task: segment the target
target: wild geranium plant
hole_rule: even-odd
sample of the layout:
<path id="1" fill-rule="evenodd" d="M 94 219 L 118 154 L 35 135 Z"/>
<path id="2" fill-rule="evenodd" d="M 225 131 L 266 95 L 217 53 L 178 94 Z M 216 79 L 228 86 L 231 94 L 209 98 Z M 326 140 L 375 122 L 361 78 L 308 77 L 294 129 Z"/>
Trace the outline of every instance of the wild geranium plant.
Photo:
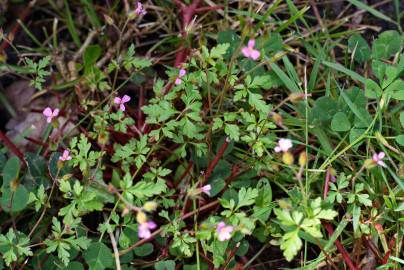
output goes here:
<path id="1" fill-rule="evenodd" d="M 54 10 L 43 15 L 56 14 L 64 20 L 54 19 L 53 32 L 34 53 L 48 55 L 36 62 L 27 58 L 21 70 L 7 63 L 6 68 L 32 76 L 32 84 L 38 91 L 34 96 L 56 95 L 58 102 L 38 102 L 42 107 L 33 109 L 44 127 L 40 138 L 24 137 L 33 144 L 33 152 L 21 152 L 14 142 L 1 132 L 0 137 L 6 147 L 0 151 L 1 191 L 0 269 L 164 269 L 249 269 L 260 256 L 283 253 L 282 267 L 350 269 L 400 269 L 403 237 L 402 221 L 403 201 L 402 130 L 396 126 L 404 127 L 402 112 L 404 59 L 402 52 L 403 35 L 396 31 L 386 31 L 376 37 L 371 47 L 360 34 L 330 33 L 323 31 L 301 31 L 311 20 L 304 19 L 308 8 L 299 9 L 290 0 L 278 11 L 281 1 L 265 3 L 257 10 L 253 0 L 247 10 L 235 10 L 234 6 L 201 6 L 203 1 L 124 1 L 110 5 L 104 17 L 96 15 L 103 9 L 88 0 L 80 4 L 64 1 L 62 10 L 57 4 L 50 4 Z M 214 25 L 205 21 L 213 10 L 230 22 Z M 180 13 L 181 22 L 168 23 L 167 10 Z M 93 31 L 84 36 L 83 27 L 76 28 L 78 22 L 92 26 Z M 58 46 L 58 37 L 69 34 L 69 45 Z M 334 45 L 344 49 L 344 57 L 335 57 Z M 202 32 L 232 24 L 233 29 L 218 29 L 215 34 Z M 280 20 L 286 7 L 290 9 L 290 18 Z M 180 25 L 174 33 L 159 33 Z M 72 12 L 80 19 L 75 21 Z"/>

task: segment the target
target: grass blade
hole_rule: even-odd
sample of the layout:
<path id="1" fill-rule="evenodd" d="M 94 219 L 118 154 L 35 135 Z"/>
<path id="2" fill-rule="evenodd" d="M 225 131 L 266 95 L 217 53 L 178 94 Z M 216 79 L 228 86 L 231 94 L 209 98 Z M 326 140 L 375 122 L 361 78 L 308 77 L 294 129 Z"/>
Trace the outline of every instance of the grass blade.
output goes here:
<path id="1" fill-rule="evenodd" d="M 396 22 L 392 20 L 392 19 L 375 9 L 371 7 L 360 1 L 356 0 L 348 0 L 350 3 L 354 5 L 360 9 L 365 10 L 375 16 L 383 20 L 387 21 L 391 23 L 396 24 Z"/>
<path id="2" fill-rule="evenodd" d="M 323 61 L 322 63 L 327 66 L 333 69 L 344 73 L 349 76 L 353 79 L 365 84 L 366 80 L 364 77 L 353 71 L 346 68 L 340 64 L 336 63 L 329 62 L 327 61 Z"/>
<path id="3" fill-rule="evenodd" d="M 73 41 L 76 45 L 77 47 L 81 47 L 81 41 L 80 41 L 78 33 L 74 23 L 70 9 L 67 0 L 64 0 L 64 4 L 66 12 L 66 19 L 67 27 L 72 37 Z"/>

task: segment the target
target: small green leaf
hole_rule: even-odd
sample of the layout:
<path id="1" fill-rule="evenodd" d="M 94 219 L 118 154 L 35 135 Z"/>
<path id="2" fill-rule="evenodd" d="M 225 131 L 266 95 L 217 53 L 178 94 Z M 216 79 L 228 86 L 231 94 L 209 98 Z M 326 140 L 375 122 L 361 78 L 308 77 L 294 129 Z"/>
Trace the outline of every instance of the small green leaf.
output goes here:
<path id="1" fill-rule="evenodd" d="M 302 246 L 302 240 L 300 239 L 298 234 L 299 232 L 298 230 L 294 230 L 285 234 L 282 238 L 281 248 L 285 257 L 288 261 L 290 261 L 295 257 Z"/>
<path id="2" fill-rule="evenodd" d="M 333 116 L 331 124 L 331 128 L 333 131 L 340 132 L 348 131 L 351 127 L 350 121 L 349 120 L 347 116 L 344 112 L 338 112 Z"/>
<path id="3" fill-rule="evenodd" d="M 97 242 L 90 245 L 86 251 L 84 252 L 83 256 L 86 262 L 89 266 L 89 270 L 103 270 L 107 268 L 112 267 L 113 263 L 113 255 L 111 251 L 105 244 L 101 242 Z"/>
<path id="4" fill-rule="evenodd" d="M 4 166 L 3 173 L 3 188 L 11 186 L 10 185 L 10 183 L 18 178 L 20 170 L 20 160 L 15 155 L 8 160 Z"/>
<path id="5" fill-rule="evenodd" d="M 395 139 L 398 144 L 402 146 L 404 146 L 404 134 L 399 134 L 401 135 L 398 135 Z"/>
<path id="6" fill-rule="evenodd" d="M 6 212 L 18 212 L 22 210 L 27 206 L 29 199 L 29 194 L 27 190 L 23 185 L 19 185 L 14 193 L 10 188 L 8 188 L 4 189 L 1 197 L 0 202 L 2 209 Z"/>
<path id="7" fill-rule="evenodd" d="M 400 115 L 400 122 L 403 128 L 404 126 L 404 112 L 401 112 Z"/>
<path id="8" fill-rule="evenodd" d="M 239 141 L 240 131 L 238 126 L 234 124 L 227 124 L 226 122 L 225 127 L 225 131 L 226 135 L 228 135 L 230 139 L 235 141 Z"/>
<path id="9" fill-rule="evenodd" d="M 75 261 L 71 262 L 65 267 L 61 269 L 65 270 L 84 270 L 84 269 L 83 265 L 79 262 Z"/>
<path id="10" fill-rule="evenodd" d="M 384 58 L 388 58 L 393 54 L 397 53 L 400 49 L 402 44 L 402 38 L 398 32 L 394 30 L 390 30 L 382 33 L 379 36 L 373 43 L 372 48 L 372 56 L 377 59 Z"/>
<path id="11" fill-rule="evenodd" d="M 237 209 L 238 209 L 245 206 L 248 206 L 254 203 L 256 198 L 258 197 L 258 191 L 257 189 L 249 188 L 247 189 L 243 187 L 244 188 L 241 188 L 238 194 L 238 202 L 236 210 Z"/>
<path id="12" fill-rule="evenodd" d="M 167 187 L 165 181 L 161 179 L 159 179 L 156 183 L 141 181 L 135 184 L 134 186 L 129 188 L 128 191 L 138 198 L 141 199 L 146 197 L 150 197 L 161 194 L 163 192 L 167 189 Z"/>
<path id="13" fill-rule="evenodd" d="M 85 69 L 91 69 L 101 55 L 101 47 L 98 45 L 89 45 L 85 50 L 83 56 L 83 61 Z"/>
<path id="14" fill-rule="evenodd" d="M 370 79 L 366 79 L 365 88 L 365 93 L 366 97 L 374 99 L 381 97 L 382 93 L 382 89 L 380 87 L 377 83 Z"/>
<path id="15" fill-rule="evenodd" d="M 224 44 L 219 44 L 211 49 L 210 53 L 210 57 L 213 58 L 220 58 L 224 55 L 225 55 L 227 51 L 230 46 L 230 44 L 228 43 L 222 43 Z"/>
<path id="16" fill-rule="evenodd" d="M 348 47 L 351 53 L 353 53 L 354 59 L 360 63 L 362 63 L 370 59 L 371 51 L 369 46 L 366 40 L 359 34 L 355 33 L 349 38 L 348 43 Z"/>
<path id="17" fill-rule="evenodd" d="M 174 270 L 176 265 L 174 260 L 167 260 L 165 261 L 161 261 L 155 264 L 154 266 L 155 270 Z"/>
<path id="18" fill-rule="evenodd" d="M 226 44 L 224 43 L 230 44 L 230 45 L 226 53 L 224 56 L 225 59 L 229 59 L 233 53 L 237 48 L 239 46 L 240 40 L 239 36 L 237 34 L 234 30 L 226 30 L 218 33 L 218 40 L 217 40 L 219 44 Z"/>
<path id="19" fill-rule="evenodd" d="M 152 252 L 153 254 L 153 245 L 151 243 L 147 243 L 145 244 L 140 246 L 134 249 L 134 252 L 136 256 L 142 257 L 150 255 Z"/>

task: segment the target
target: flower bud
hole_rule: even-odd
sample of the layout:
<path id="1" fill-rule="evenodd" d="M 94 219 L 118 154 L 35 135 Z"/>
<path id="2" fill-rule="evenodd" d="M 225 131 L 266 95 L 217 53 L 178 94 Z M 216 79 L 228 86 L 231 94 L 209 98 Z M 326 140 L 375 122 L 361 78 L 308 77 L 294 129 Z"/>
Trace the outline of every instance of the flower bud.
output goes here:
<path id="1" fill-rule="evenodd" d="M 305 166 L 307 162 L 307 155 L 305 151 L 304 151 L 300 153 L 299 157 L 299 161 L 298 161 L 300 166 Z"/>
<path id="2" fill-rule="evenodd" d="M 100 145 L 106 145 L 108 143 L 109 139 L 109 133 L 107 132 L 100 132 L 100 133 L 97 140 Z"/>
<path id="3" fill-rule="evenodd" d="M 105 14 L 103 14 L 105 21 L 108 25 L 113 25 L 114 23 L 113 19 L 109 16 Z"/>
<path id="4" fill-rule="evenodd" d="M 293 155 L 289 152 L 284 152 L 282 156 L 283 162 L 287 165 L 292 165 L 294 161 L 294 159 Z"/>
<path id="5" fill-rule="evenodd" d="M 52 121 L 52 124 L 53 128 L 58 129 L 59 127 L 59 123 L 57 119 L 55 117 Z"/>
<path id="6" fill-rule="evenodd" d="M 14 40 L 14 36 L 15 37 L 13 32 L 9 32 L 7 36 L 7 39 L 11 44 Z"/>
<path id="7" fill-rule="evenodd" d="M 66 181 L 67 181 L 74 175 L 70 174 L 66 174 L 62 176 L 61 180 Z"/>
<path id="8" fill-rule="evenodd" d="M 283 119 L 281 115 L 277 113 L 273 113 L 272 118 L 276 125 L 282 125 L 283 121 Z"/>
<path id="9" fill-rule="evenodd" d="M 383 145 L 387 146 L 389 145 L 387 141 L 380 132 L 375 132 L 374 134 L 377 140 L 381 142 Z"/>
<path id="10" fill-rule="evenodd" d="M 57 167 L 59 170 L 63 168 L 64 164 L 64 161 L 60 160 L 58 160 L 57 163 Z"/>
<path id="11" fill-rule="evenodd" d="M 148 212 L 151 212 L 157 209 L 157 205 L 158 206 L 156 202 L 152 201 L 148 201 L 150 202 L 146 202 L 143 206 L 143 209 Z"/>
<path id="12" fill-rule="evenodd" d="M 137 222 L 140 224 L 147 222 L 147 218 L 146 214 L 142 211 L 138 211 L 136 217 Z"/>
<path id="13" fill-rule="evenodd" d="M 376 165 L 376 163 L 371 159 L 366 159 L 364 163 L 364 166 L 366 169 L 370 169 L 375 167 Z"/>
<path id="14" fill-rule="evenodd" d="M 137 14 L 135 11 L 131 11 L 130 13 L 129 11 L 128 18 L 130 20 L 132 20 L 136 18 Z"/>
<path id="15" fill-rule="evenodd" d="M 126 207 L 122 210 L 122 214 L 120 215 L 124 216 L 128 214 L 129 213 L 129 209 Z"/>
<path id="16" fill-rule="evenodd" d="M 292 103 L 296 103 L 297 102 L 305 99 L 305 94 L 301 93 L 293 93 L 289 95 L 289 99 Z"/>
<path id="17" fill-rule="evenodd" d="M 378 233 L 383 233 L 384 229 L 383 231 L 383 227 L 380 223 L 376 223 L 375 225 L 374 223 L 374 226 Z"/>

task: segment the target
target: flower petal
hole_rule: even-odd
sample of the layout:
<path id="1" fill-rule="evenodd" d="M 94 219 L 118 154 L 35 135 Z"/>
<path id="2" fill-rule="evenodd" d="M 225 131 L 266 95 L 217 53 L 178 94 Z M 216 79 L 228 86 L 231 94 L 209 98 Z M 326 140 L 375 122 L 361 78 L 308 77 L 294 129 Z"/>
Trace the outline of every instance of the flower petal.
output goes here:
<path id="1" fill-rule="evenodd" d="M 152 221 L 148 221 L 147 224 L 148 228 L 151 229 L 155 229 L 157 227 L 156 223 L 155 223 Z"/>
<path id="2" fill-rule="evenodd" d="M 179 77 L 182 77 L 186 75 L 186 70 L 184 69 L 180 69 L 179 73 Z"/>
<path id="3" fill-rule="evenodd" d="M 376 163 L 380 166 L 385 168 L 388 166 L 385 164 L 386 163 L 380 160 Z"/>
<path id="4" fill-rule="evenodd" d="M 120 110 L 124 112 L 126 109 L 124 104 L 120 104 Z"/>
<path id="5" fill-rule="evenodd" d="M 181 84 L 182 82 L 183 81 L 179 78 L 176 78 L 175 83 L 177 85 Z"/>
<path id="6" fill-rule="evenodd" d="M 383 152 L 379 152 L 381 153 L 378 153 L 377 157 L 380 159 L 383 159 L 385 157 L 385 153 Z"/>
<path id="7" fill-rule="evenodd" d="M 253 48 L 255 45 L 255 39 L 250 39 L 248 42 L 248 46 L 249 48 Z"/>
<path id="8" fill-rule="evenodd" d="M 53 117 L 57 117 L 59 114 L 60 111 L 57 107 L 55 110 L 54 108 L 53 114 L 52 112 Z"/>
<path id="9" fill-rule="evenodd" d="M 124 95 L 121 101 L 123 103 L 129 102 L 131 100 L 130 96 L 126 95 Z"/>
<path id="10" fill-rule="evenodd" d="M 45 108 L 43 111 L 43 115 L 48 116 L 46 117 L 51 117 L 52 115 L 52 109 L 49 107 Z"/>
<path id="11" fill-rule="evenodd" d="M 249 51 L 248 47 L 243 47 L 241 51 L 244 56 L 248 58 L 250 57 L 250 49 Z"/>
<path id="12" fill-rule="evenodd" d="M 119 97 L 115 97 L 114 100 L 115 105 L 116 104 L 120 104 L 121 102 L 121 98 Z"/>
<path id="13" fill-rule="evenodd" d="M 257 60 L 260 56 L 260 52 L 257 50 L 253 50 L 251 53 L 251 57 L 253 60 Z"/>
<path id="14" fill-rule="evenodd" d="M 217 225 L 217 229 L 216 227 L 218 233 L 220 233 L 220 231 L 227 225 L 223 222 L 219 222 Z"/>

